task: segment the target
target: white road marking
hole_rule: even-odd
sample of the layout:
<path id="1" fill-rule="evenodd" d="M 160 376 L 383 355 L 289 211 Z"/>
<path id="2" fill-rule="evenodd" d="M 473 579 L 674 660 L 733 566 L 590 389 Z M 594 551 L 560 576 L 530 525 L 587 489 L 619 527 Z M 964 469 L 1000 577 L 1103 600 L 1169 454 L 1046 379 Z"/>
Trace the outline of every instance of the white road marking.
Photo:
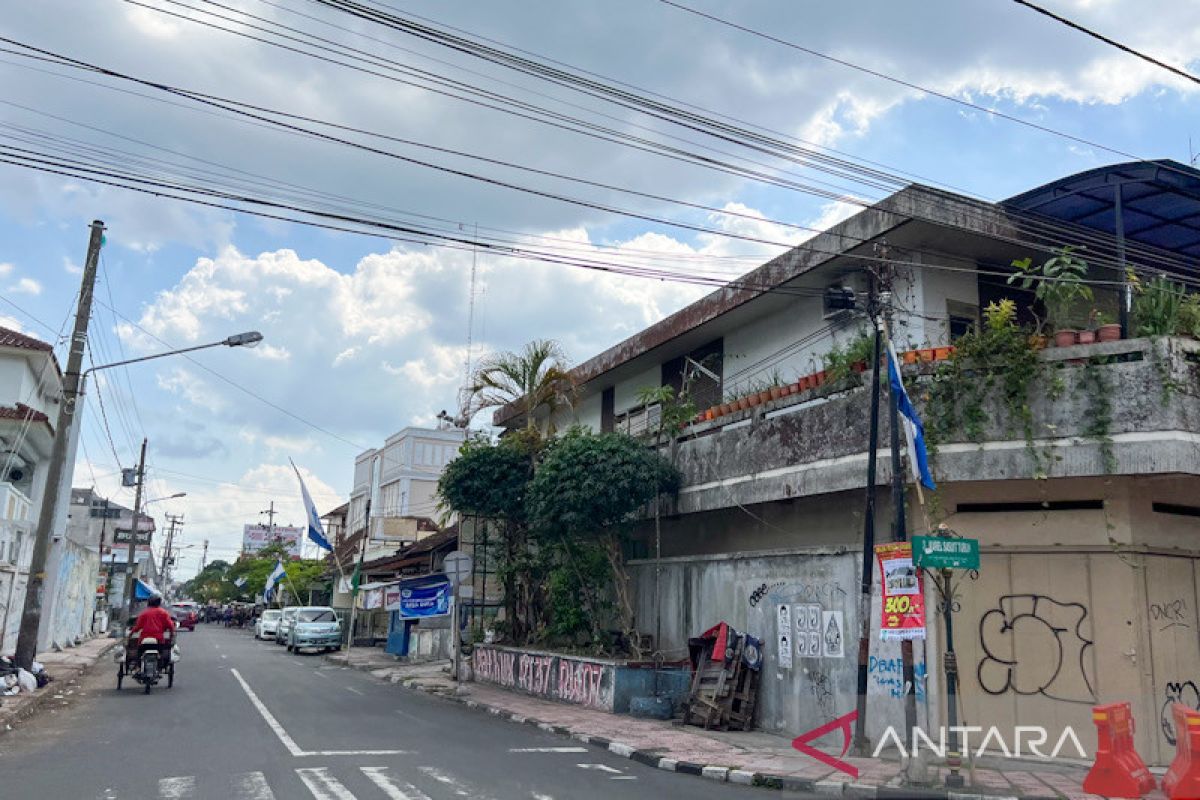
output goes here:
<path id="1" fill-rule="evenodd" d="M 581 753 L 588 752 L 588 748 L 580 747 L 562 746 L 564 747 L 544 747 L 522 748 L 512 748 L 507 752 L 514 753 Z"/>
<path id="2" fill-rule="evenodd" d="M 603 764 L 595 763 L 578 763 L 577 766 L 582 769 L 589 770 L 594 770 L 617 774 L 621 774 L 621 771 Z"/>
<path id="3" fill-rule="evenodd" d="M 166 777 L 158 781 L 159 800 L 183 800 L 194 796 L 196 784 L 195 776 Z"/>
<path id="4" fill-rule="evenodd" d="M 433 767 L 421 766 L 419 770 L 431 778 L 453 789 L 456 795 L 464 797 L 470 796 L 471 792 L 460 782 L 448 775 Z"/>
<path id="5" fill-rule="evenodd" d="M 269 726 L 292 756 L 297 757 L 304 755 L 304 751 L 299 747 L 282 726 L 261 701 L 242 677 L 236 668 L 231 668 L 231 672 L 237 680 L 252 703 Z"/>
<path id="6" fill-rule="evenodd" d="M 365 694 L 357 689 L 352 687 L 348 687 L 343 687 L 346 691 L 354 693 L 361 696 Z"/>
<path id="7" fill-rule="evenodd" d="M 432 800 L 429 796 L 413 785 L 402 781 L 397 784 L 387 775 L 388 767 L 360 767 L 361 772 L 374 784 L 381 789 L 389 800 Z"/>
<path id="8" fill-rule="evenodd" d="M 229 669 L 241 686 L 256 709 L 290 754 L 294 757 L 319 756 L 394 755 L 407 755 L 411 751 L 399 750 L 322 750 L 306 751 L 300 748 L 252 690 L 236 668 Z"/>
<path id="9" fill-rule="evenodd" d="M 296 772 L 316 800 L 356 800 L 355 796 L 344 785 L 328 774 L 327 768 L 305 768 L 297 769 Z"/>
<path id="10" fill-rule="evenodd" d="M 262 772 L 252 772 L 234 776 L 233 781 L 233 787 L 234 791 L 233 800 L 276 800 Z"/>

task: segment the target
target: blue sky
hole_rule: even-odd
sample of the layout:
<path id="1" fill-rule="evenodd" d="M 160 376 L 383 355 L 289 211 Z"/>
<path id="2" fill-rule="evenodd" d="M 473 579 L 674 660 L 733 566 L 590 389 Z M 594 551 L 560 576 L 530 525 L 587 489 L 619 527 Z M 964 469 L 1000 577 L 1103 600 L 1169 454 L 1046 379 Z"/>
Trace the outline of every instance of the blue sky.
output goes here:
<path id="1" fill-rule="evenodd" d="M 177 358 L 109 374 L 89 401 L 75 485 L 91 485 L 125 503 L 133 500 L 116 485 L 116 467 L 131 465 L 139 438 L 149 437 L 154 495 L 186 491 L 189 497 L 158 508 L 186 514 L 185 543 L 210 540 L 210 558 L 234 556 L 242 528 L 274 499 L 286 522 L 303 519 L 288 457 L 303 467 L 320 506 L 332 506 L 349 492 L 354 454 L 407 424 L 429 424 L 440 409 L 454 410 L 465 370 L 472 254 L 255 219 L 0 164 L 0 318 L 32 334 L 53 340 L 72 307 L 91 218 L 110 226 L 91 338 L 97 361 L 150 353 L 162 346 L 143 331 L 181 347 L 259 328 L 267 341 L 253 352 L 213 350 L 195 358 L 231 383 Z M 872 161 L 989 199 L 1001 199 L 1058 177 L 1127 158 L 957 106 L 652 3 L 571 4 L 394 1 L 395 7 Z M 538 125 L 296 55 L 117 0 L 86 4 L 48 0 L 14 10 L 6 36 L 132 74 L 398 136 L 764 217 L 762 221 L 735 220 L 443 157 L 442 163 L 667 218 L 792 243 L 804 234 L 770 223 L 830 224 L 854 209 L 825 200 L 681 165 Z M 621 258 L 651 258 L 672 269 L 746 270 L 778 250 L 545 200 L 236 121 L 106 79 L 70 80 L 63 69 L 0 55 L 0 125 L 0 136 L 54 135 L 125 150 L 121 159 L 160 158 L 198 170 L 234 169 L 243 181 L 279 180 L 366 204 L 389 214 L 424 213 L 463 224 L 556 238 L 555 244 Z M 695 5 L 785 38 L 1138 157 L 1189 160 L 1189 135 L 1200 151 L 1199 88 L 1009 3 L 958 3 L 715 3 Z M 702 294 L 696 287 L 481 255 L 471 358 L 541 337 L 560 339 L 576 361 L 588 357 Z M 236 7 L 444 74 L 577 112 L 642 135 L 698 137 L 302 3 L 304 18 L 257 0 L 239 0 Z M 1057 0 L 1051 7 L 1178 65 L 1200 66 L 1200 9 L 1193 4 L 1128 0 Z M 399 152 L 436 161 L 426 150 L 389 145 Z M 183 575 L 195 568 L 198 547 L 185 552 Z M 243 387 L 291 413 L 283 413 L 230 384 Z"/>

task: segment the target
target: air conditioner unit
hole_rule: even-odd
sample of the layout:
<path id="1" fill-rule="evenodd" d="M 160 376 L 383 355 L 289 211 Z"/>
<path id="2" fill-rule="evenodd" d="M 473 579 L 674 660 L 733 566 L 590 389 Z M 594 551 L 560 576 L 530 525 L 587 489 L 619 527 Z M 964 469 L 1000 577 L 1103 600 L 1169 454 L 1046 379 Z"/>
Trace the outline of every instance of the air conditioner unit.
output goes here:
<path id="1" fill-rule="evenodd" d="M 865 301 L 867 294 L 866 277 L 860 273 L 853 273 L 845 276 L 838 281 L 826 287 L 822 298 L 823 308 L 823 320 L 829 320 L 846 316 L 856 310 L 865 310 Z"/>

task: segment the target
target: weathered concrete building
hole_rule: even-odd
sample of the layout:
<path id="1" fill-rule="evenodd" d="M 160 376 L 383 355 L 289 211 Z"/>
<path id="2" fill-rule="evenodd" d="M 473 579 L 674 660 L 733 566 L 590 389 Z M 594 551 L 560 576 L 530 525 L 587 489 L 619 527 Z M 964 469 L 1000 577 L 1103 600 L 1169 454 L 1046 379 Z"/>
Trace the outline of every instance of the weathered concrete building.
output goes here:
<path id="1" fill-rule="evenodd" d="M 963 711 L 971 724 L 1011 731 L 1014 724 L 1047 726 L 1053 741 L 1070 725 L 1090 752 L 1096 746 L 1090 712 L 1093 703 L 1132 700 L 1140 752 L 1160 764 L 1173 754 L 1173 734 L 1162 711 L 1173 698 L 1200 707 L 1200 594 L 1200 346 L 1188 339 L 1128 339 L 1044 350 L 1040 356 L 1054 380 L 1034 386 L 1029 398 L 1031 429 L 1021 430 L 997 388 L 976 408 L 976 430 L 953 432 L 939 442 L 935 466 L 939 487 L 932 510 L 908 496 L 909 533 L 923 533 L 931 517 L 982 543 L 982 568 L 961 581 L 955 620 Z M 1027 308 L 1032 300 L 1005 284 L 1013 259 L 1043 260 L 1061 245 L 1085 245 L 1096 287 L 1096 307 L 1118 316 L 1125 263 L 1190 278 L 1200 265 L 1200 171 L 1172 162 L 1142 162 L 1093 170 L 994 205 L 922 186 L 908 187 L 575 368 L 581 391 L 574 413 L 556 421 L 560 431 L 573 421 L 600 430 L 652 428 L 658 409 L 638 407 L 638 389 L 690 382 L 701 409 L 743 393 L 763 380 L 789 382 L 820 369 L 821 356 L 859 334 L 863 318 L 828 307 L 826 289 L 850 287 L 861 296 L 881 241 L 895 270 L 896 349 L 943 346 L 979 321 L 981 307 L 1006 296 Z M 814 387 L 690 425 L 667 451 L 683 473 L 683 487 L 662 528 L 662 558 L 656 560 L 645 532 L 635 542 L 634 563 L 640 631 L 662 631 L 659 647 L 672 659 L 686 653 L 687 638 L 723 620 L 768 642 L 758 723 L 765 729 L 793 736 L 854 709 L 870 391 L 861 384 Z M 943 638 L 927 591 L 929 640 L 917 643 L 917 686 L 900 681 L 898 644 L 872 642 L 869 731 L 903 723 L 901 695 L 916 691 L 922 724 L 945 723 L 944 683 L 936 667 Z M 781 659 L 774 634 L 779 606 L 789 606 L 797 623 L 813 609 L 838 615 L 847 641 L 838 649 L 798 650 Z M 877 542 L 891 540 L 887 447 L 879 450 Z M 919 406 L 932 368 L 916 365 L 907 379 Z M 496 424 L 521 425 L 514 408 L 498 411 Z M 885 413 L 880 442 L 889 441 Z"/>

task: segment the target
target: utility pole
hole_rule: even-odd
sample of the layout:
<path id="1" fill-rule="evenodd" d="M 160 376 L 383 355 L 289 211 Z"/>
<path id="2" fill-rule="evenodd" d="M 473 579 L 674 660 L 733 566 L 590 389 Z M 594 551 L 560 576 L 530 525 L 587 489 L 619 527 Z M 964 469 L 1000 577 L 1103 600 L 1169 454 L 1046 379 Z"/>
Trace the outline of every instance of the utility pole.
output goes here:
<path id="1" fill-rule="evenodd" d="M 905 493 L 905 481 L 901 457 L 901 440 L 899 417 L 898 394 L 889 380 L 889 415 L 892 489 L 892 500 L 894 516 L 894 535 L 896 541 L 903 542 L 908 540 L 907 529 Z M 917 723 L 915 680 L 912 639 L 903 639 L 901 643 L 902 677 L 903 684 L 906 739 L 910 741 Z M 881 260 L 886 302 L 882 306 L 884 332 L 890 345 L 893 310 L 892 301 L 892 268 L 888 260 L 888 248 L 884 243 L 876 248 Z"/>
<path id="2" fill-rule="evenodd" d="M 81 393 L 81 371 L 93 299 L 98 260 L 103 241 L 104 223 L 96 219 L 92 224 L 82 279 L 73 333 L 69 344 L 67 366 L 63 379 L 63 390 L 45 485 L 42 493 L 40 510 L 15 654 L 15 663 L 26 670 L 30 669 L 35 656 L 42 611 L 43 591 L 46 575 L 46 566 L 60 494 L 64 480 L 69 446 L 75 421 L 77 400 Z"/>
<path id="3" fill-rule="evenodd" d="M 136 578 L 136 547 L 140 525 L 140 521 L 145 469 L 145 458 L 148 440 L 144 438 L 141 445 L 139 462 L 136 474 L 136 485 L 131 534 L 127 552 L 127 558 L 128 578 L 126 588 L 125 606 L 122 612 L 122 630 L 127 630 L 128 619 L 134 607 Z"/>
<path id="4" fill-rule="evenodd" d="M 874 338 L 868 454 L 867 485 L 865 495 L 865 504 L 859 611 L 860 619 L 857 684 L 857 712 L 854 739 L 855 754 L 865 757 L 871 755 L 870 743 L 866 733 L 867 703 L 871 633 L 871 596 L 873 581 L 875 530 L 875 503 L 877 472 L 877 456 L 879 433 L 880 367 L 882 357 L 882 336 L 878 309 L 877 282 L 872 278 L 868 312 L 874 332 Z"/>

